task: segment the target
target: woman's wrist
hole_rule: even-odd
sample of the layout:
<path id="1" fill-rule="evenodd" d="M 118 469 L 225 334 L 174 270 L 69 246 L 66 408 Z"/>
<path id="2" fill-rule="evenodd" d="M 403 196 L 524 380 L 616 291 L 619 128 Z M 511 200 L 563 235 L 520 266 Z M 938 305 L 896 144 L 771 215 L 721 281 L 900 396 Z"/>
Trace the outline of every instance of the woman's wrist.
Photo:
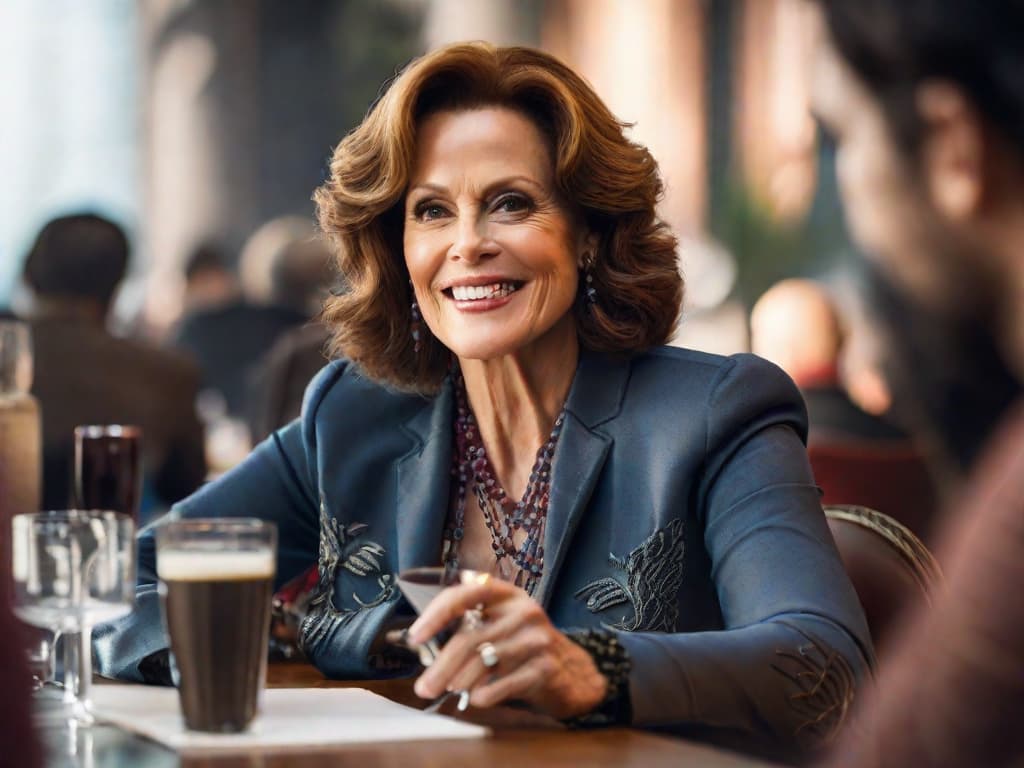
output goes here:
<path id="1" fill-rule="evenodd" d="M 581 728 L 628 724 L 633 719 L 629 691 L 629 677 L 631 669 L 631 661 L 625 648 L 618 640 L 616 633 L 601 629 L 566 630 L 566 636 L 589 654 L 596 669 L 607 682 L 604 697 L 591 711 L 562 720 L 571 727 Z"/>

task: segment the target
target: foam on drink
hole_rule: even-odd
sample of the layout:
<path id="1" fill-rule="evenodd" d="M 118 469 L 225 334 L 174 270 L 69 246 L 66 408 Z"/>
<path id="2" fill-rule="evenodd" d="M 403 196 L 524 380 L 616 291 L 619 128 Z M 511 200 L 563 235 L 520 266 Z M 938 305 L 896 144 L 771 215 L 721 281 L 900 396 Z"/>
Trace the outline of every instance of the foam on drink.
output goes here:
<path id="1" fill-rule="evenodd" d="M 182 550 L 160 548 L 157 557 L 157 570 L 159 578 L 166 581 L 238 581 L 273 577 L 275 569 L 274 558 L 272 550 L 232 551 L 215 551 L 203 552 L 192 549 Z"/>

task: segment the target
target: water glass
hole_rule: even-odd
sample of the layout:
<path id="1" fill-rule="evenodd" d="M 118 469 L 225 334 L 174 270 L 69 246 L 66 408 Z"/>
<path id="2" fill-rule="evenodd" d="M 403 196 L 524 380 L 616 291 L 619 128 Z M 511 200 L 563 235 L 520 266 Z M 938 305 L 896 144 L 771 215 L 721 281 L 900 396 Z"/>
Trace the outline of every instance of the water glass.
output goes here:
<path id="1" fill-rule="evenodd" d="M 109 511 L 68 510 L 15 515 L 12 521 L 12 563 L 15 613 L 26 623 L 57 633 L 66 633 L 64 645 L 64 703 L 67 720 L 82 726 L 94 723 L 89 696 L 91 680 L 91 630 L 95 624 L 113 620 L 129 613 L 134 603 L 135 572 L 134 524 L 130 517 Z"/>

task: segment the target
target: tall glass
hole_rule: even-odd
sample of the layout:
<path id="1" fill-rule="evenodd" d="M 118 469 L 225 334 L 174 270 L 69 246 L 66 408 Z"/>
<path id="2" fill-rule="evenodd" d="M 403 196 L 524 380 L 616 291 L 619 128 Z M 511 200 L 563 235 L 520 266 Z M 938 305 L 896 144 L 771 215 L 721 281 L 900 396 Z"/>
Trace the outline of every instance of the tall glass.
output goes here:
<path id="1" fill-rule="evenodd" d="M 237 732 L 246 730 L 256 714 L 266 674 L 272 590 L 276 559 L 277 533 L 274 523 L 246 518 L 171 520 L 156 527 L 157 565 L 164 616 L 179 677 L 179 696 L 187 729 L 212 732 Z"/>
<path id="2" fill-rule="evenodd" d="M 74 506 L 81 509 L 99 509 L 116 511 L 130 516 L 138 524 L 142 482 L 141 459 L 142 430 L 138 427 L 127 425 L 84 425 L 74 429 Z"/>
<path id="3" fill-rule="evenodd" d="M 33 359 L 30 328 L 24 322 L 0 320 L 0 487 L 4 496 L 0 500 L 0 532 L 9 530 L 11 516 L 21 513 L 38 512 L 40 507 L 41 483 L 41 422 L 38 402 L 30 393 L 33 375 Z M 0 534 L 0 573 L 7 575 L 10 565 L 9 537 Z"/>
<path id="4" fill-rule="evenodd" d="M 113 620 L 129 613 L 134 603 L 135 571 L 134 524 L 129 517 L 114 512 L 69 510 L 16 515 L 11 523 L 13 563 L 14 611 L 26 623 L 56 632 L 75 633 L 77 642 L 65 642 L 64 674 L 64 701 L 69 721 L 82 725 L 94 723 L 89 695 L 91 680 L 91 630 L 95 624 Z"/>

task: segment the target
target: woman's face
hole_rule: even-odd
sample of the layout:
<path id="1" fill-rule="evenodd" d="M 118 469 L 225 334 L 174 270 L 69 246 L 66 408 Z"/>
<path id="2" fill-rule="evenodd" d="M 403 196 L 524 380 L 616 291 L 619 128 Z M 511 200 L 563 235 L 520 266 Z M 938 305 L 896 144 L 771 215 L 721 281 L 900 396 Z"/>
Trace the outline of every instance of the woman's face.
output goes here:
<path id="1" fill-rule="evenodd" d="M 575 325 L 571 310 L 576 295 L 580 265 L 590 241 L 577 232 L 571 215 L 554 187 L 552 157 L 542 134 L 531 120 L 511 109 L 495 107 L 433 114 L 419 125 L 417 149 L 404 208 L 404 256 L 422 316 L 432 333 L 460 358 L 485 360 L 524 351 L 541 340 L 564 334 L 575 339 Z"/>

